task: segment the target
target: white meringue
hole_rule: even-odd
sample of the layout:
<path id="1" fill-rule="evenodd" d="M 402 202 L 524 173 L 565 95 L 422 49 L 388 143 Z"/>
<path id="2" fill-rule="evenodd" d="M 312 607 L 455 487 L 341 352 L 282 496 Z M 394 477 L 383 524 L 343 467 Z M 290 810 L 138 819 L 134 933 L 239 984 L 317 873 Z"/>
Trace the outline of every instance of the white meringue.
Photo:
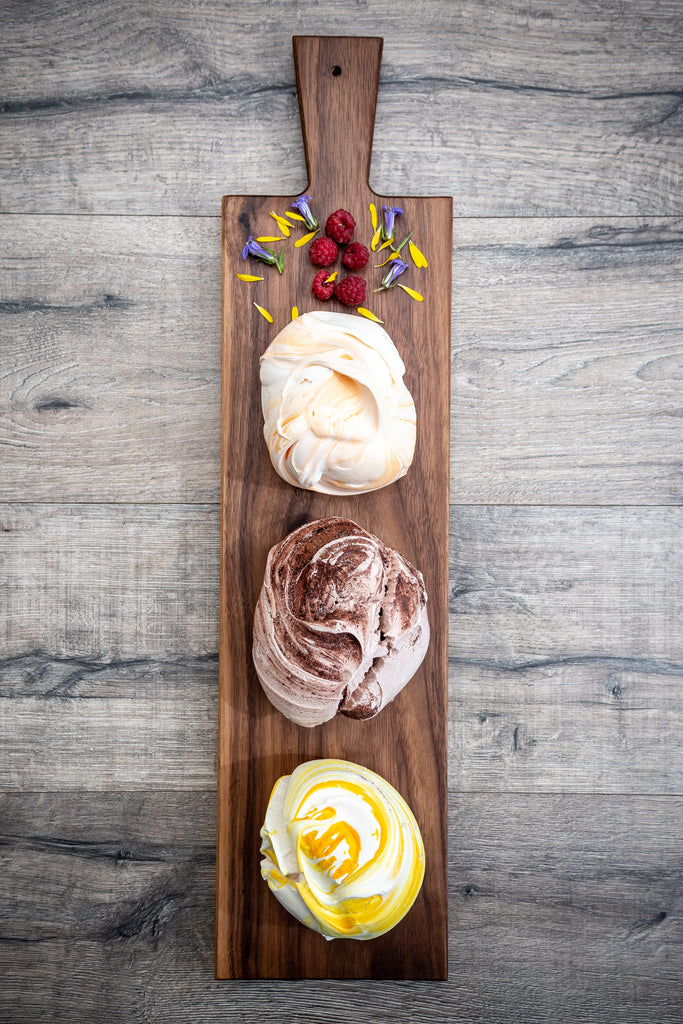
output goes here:
<path id="1" fill-rule="evenodd" d="M 404 365 L 389 335 L 380 325 L 355 315 L 315 310 L 291 321 L 273 340 L 260 360 L 261 399 L 264 418 L 264 434 L 274 468 L 284 480 L 295 486 L 333 495 L 367 492 L 386 486 L 405 475 L 413 459 L 416 431 L 416 414 L 413 400 L 403 381 Z"/>
<path id="2" fill-rule="evenodd" d="M 398 924 L 412 906 L 422 884 L 425 868 L 424 846 L 417 822 L 403 797 L 382 777 L 359 764 L 335 759 L 321 759 L 303 763 L 289 776 L 280 777 L 272 790 L 261 834 L 261 874 L 278 900 L 296 919 L 329 939 L 341 937 L 365 940 L 382 935 Z"/>

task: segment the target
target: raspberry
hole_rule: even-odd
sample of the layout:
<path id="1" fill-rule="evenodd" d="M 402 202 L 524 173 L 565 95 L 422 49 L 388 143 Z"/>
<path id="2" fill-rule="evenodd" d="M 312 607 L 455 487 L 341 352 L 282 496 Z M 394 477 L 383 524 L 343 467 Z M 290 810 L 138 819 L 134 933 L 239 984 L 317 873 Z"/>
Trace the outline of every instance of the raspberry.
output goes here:
<path id="1" fill-rule="evenodd" d="M 335 291 L 335 297 L 341 302 L 346 305 L 357 306 L 364 302 L 366 298 L 366 286 L 365 281 L 362 277 L 355 275 L 350 275 L 338 281 Z"/>
<path id="2" fill-rule="evenodd" d="M 354 242 L 346 249 L 342 257 L 342 262 L 348 269 L 355 270 L 363 268 L 367 263 L 370 255 L 368 249 L 360 243 Z"/>
<path id="3" fill-rule="evenodd" d="M 319 299 L 323 301 L 330 299 L 334 292 L 335 288 L 334 282 L 326 284 L 326 280 L 329 275 L 326 270 L 320 270 L 315 276 L 313 280 L 312 289 L 313 294 Z"/>
<path id="4" fill-rule="evenodd" d="M 325 234 L 340 244 L 346 244 L 351 240 L 355 227 L 355 221 L 350 212 L 340 209 L 328 217 L 325 226 Z"/>
<path id="5" fill-rule="evenodd" d="M 311 263 L 317 266 L 326 267 L 334 263 L 337 257 L 338 253 L 337 245 L 330 238 L 320 237 L 313 241 L 309 249 L 309 254 Z"/>

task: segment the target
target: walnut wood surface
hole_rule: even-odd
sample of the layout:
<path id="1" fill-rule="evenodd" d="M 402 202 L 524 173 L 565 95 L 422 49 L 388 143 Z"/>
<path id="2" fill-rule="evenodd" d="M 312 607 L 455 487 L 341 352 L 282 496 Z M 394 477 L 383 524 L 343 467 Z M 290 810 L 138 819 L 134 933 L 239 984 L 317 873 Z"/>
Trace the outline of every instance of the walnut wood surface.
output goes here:
<path id="1" fill-rule="evenodd" d="M 269 210 L 283 214 L 294 197 L 224 197 L 222 470 L 218 865 L 216 967 L 217 977 L 343 977 L 440 978 L 446 976 L 447 914 L 446 847 L 447 604 L 451 203 L 448 198 L 378 198 L 367 183 L 382 40 L 299 38 L 294 41 L 312 204 L 321 219 L 340 207 L 348 208 L 358 222 L 354 238 L 369 244 L 372 234 L 368 204 L 403 206 L 400 232 L 411 231 L 428 256 L 430 268 L 404 276 L 426 299 L 419 304 L 399 289 L 369 297 L 365 304 L 380 316 L 406 364 L 406 381 L 418 409 L 416 456 L 407 476 L 396 484 L 367 495 L 335 498 L 293 488 L 275 475 L 263 439 L 257 362 L 270 341 L 291 318 L 291 309 L 344 308 L 333 299 L 326 307 L 309 292 L 314 274 L 306 249 L 287 245 L 284 275 L 265 266 L 261 283 L 244 284 L 235 275 L 246 268 L 239 255 L 247 236 L 273 233 Z M 345 514 L 403 553 L 425 575 L 432 637 L 426 659 L 413 680 L 392 704 L 373 720 L 363 723 L 340 717 L 313 730 L 295 726 L 274 710 L 261 690 L 250 657 L 252 620 L 268 549 L 303 521 L 331 514 Z M 272 784 L 302 761 L 317 757 L 340 757 L 366 765 L 388 779 L 408 801 L 423 831 L 427 864 L 425 882 L 411 913 L 390 933 L 371 942 L 325 941 L 284 912 L 259 876 L 259 834 Z M 254 300 L 275 317 L 272 327 L 256 312 Z M 380 276 L 372 258 L 365 276 L 377 286 Z M 335 128 L 343 123 L 355 127 L 350 137 Z"/>

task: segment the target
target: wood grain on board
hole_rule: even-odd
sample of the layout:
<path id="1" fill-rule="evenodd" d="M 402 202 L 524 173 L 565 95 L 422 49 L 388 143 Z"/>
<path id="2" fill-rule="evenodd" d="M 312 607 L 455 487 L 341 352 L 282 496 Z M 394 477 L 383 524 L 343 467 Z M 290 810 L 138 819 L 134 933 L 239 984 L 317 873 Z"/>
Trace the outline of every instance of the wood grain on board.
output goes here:
<path id="1" fill-rule="evenodd" d="M 272 469 L 263 436 L 258 359 L 277 332 L 290 321 L 292 305 L 304 312 L 322 307 L 351 312 L 334 299 L 324 305 L 310 295 L 314 272 L 306 248 L 294 248 L 295 231 L 285 249 L 285 273 L 239 258 L 248 235 L 270 234 L 275 223 L 268 212 L 285 213 L 294 197 L 225 197 L 223 203 L 223 364 L 218 866 L 216 969 L 218 977 L 364 977 L 440 978 L 446 975 L 447 909 L 446 848 L 447 605 L 451 199 L 378 198 L 367 185 L 381 47 L 381 39 L 295 37 L 294 44 L 312 205 L 322 221 L 337 208 L 349 209 L 358 223 L 354 238 L 369 244 L 372 234 L 368 203 L 402 206 L 398 237 L 408 232 L 426 249 L 430 269 L 405 273 L 404 281 L 425 295 L 418 303 L 400 289 L 373 295 L 382 278 L 373 257 L 365 271 L 369 294 L 365 305 L 382 319 L 406 365 L 405 380 L 418 410 L 416 454 L 406 477 L 388 488 L 358 496 L 331 497 L 290 487 Z M 312 730 L 293 725 L 271 706 L 260 688 L 251 659 L 252 622 L 268 550 L 302 522 L 332 514 L 348 516 L 398 550 L 423 572 L 429 600 L 431 644 L 420 670 L 397 699 L 376 718 L 363 723 L 340 716 Z M 424 836 L 427 868 L 421 892 L 409 915 L 391 933 L 369 942 L 325 942 L 285 912 L 259 877 L 259 834 L 272 784 L 303 761 L 318 757 L 340 757 L 374 769 L 400 791 L 414 812 Z M 236 273 L 257 267 L 265 280 L 246 285 Z M 335 129 L 342 116 L 356 127 L 352 140 Z M 253 305 L 265 307 L 275 320 L 271 327 Z"/>

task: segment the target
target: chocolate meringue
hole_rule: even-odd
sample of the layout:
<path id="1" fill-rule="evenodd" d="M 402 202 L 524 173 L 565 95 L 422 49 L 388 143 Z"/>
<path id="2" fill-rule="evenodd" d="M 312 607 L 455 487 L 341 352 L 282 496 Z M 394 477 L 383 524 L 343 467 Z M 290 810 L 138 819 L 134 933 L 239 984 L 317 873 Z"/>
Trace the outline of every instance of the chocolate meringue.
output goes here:
<path id="1" fill-rule="evenodd" d="M 413 399 L 403 381 L 405 367 L 389 335 L 380 325 L 352 314 L 318 311 L 301 315 L 287 325 L 270 344 L 260 361 L 261 399 L 264 418 L 264 435 L 274 468 L 282 478 L 294 486 L 334 495 L 368 492 L 385 486 L 404 476 L 413 460 L 416 433 L 416 414 Z"/>
<path id="2" fill-rule="evenodd" d="M 313 727 L 333 718 L 338 711 L 351 718 L 370 719 L 395 697 L 416 672 L 425 655 L 429 641 L 426 592 L 422 575 L 403 556 L 347 518 L 330 517 L 304 524 L 270 550 L 254 620 L 253 658 L 258 678 L 271 703 L 289 719 L 302 726 Z"/>
<path id="3" fill-rule="evenodd" d="M 261 834 L 261 874 L 278 900 L 299 921 L 329 939 L 340 937 L 367 940 L 386 933 L 404 917 L 416 899 L 425 873 L 424 846 L 418 825 L 405 800 L 384 778 L 364 767 L 344 760 L 320 759 L 300 764 L 291 775 L 281 777 L 272 789 Z"/>

